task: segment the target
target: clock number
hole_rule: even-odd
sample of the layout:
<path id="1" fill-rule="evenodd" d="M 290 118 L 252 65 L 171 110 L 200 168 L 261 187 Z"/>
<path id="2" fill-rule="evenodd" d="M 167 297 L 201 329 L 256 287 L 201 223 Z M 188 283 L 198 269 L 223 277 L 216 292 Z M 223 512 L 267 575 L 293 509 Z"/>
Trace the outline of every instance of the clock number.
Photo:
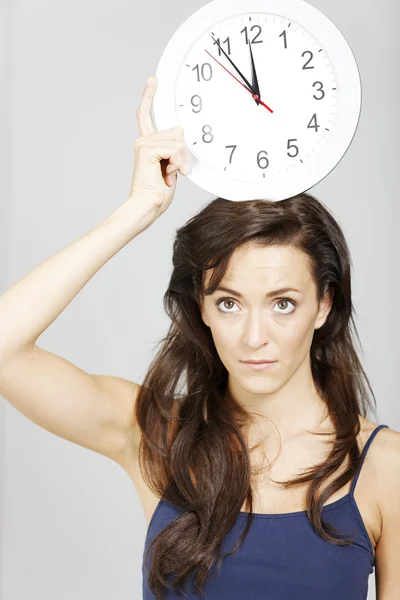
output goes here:
<path id="1" fill-rule="evenodd" d="M 267 152 L 263 150 L 257 154 L 257 161 L 258 167 L 262 169 L 266 169 L 269 165 L 269 162 L 267 157 L 265 156 L 259 156 L 263 153 L 267 154 Z M 262 164 L 261 166 L 261 161 L 264 160 L 265 160 L 264 167 Z"/>
<path id="2" fill-rule="evenodd" d="M 296 149 L 296 153 L 293 155 L 289 154 L 289 152 L 287 152 L 287 155 L 292 158 L 296 157 L 299 153 L 299 149 L 296 144 L 292 144 L 290 143 L 298 140 L 296 139 L 289 139 L 288 142 L 288 147 L 287 145 L 288 150 L 292 148 L 294 148 Z"/>
<path id="3" fill-rule="evenodd" d="M 231 152 L 229 160 L 229 164 L 231 164 L 232 160 L 232 158 L 234 151 L 235 151 L 237 146 L 235 145 L 231 145 L 229 146 L 225 146 L 225 148 L 233 148 L 232 152 Z"/>
<path id="4" fill-rule="evenodd" d="M 323 83 L 318 81 L 316 81 L 315 83 L 314 81 L 313 87 L 319 84 L 321 87 L 316 91 L 321 92 L 322 92 L 322 96 L 320 97 L 316 97 L 314 94 L 313 97 L 314 99 L 319 100 L 323 99 L 325 97 L 325 93 L 323 89 Z"/>
<path id="5" fill-rule="evenodd" d="M 263 43 L 263 40 L 260 40 L 256 41 L 258 36 L 261 34 L 262 28 L 258 25 L 254 25 L 251 27 L 251 31 L 254 29 L 259 29 L 258 33 L 256 35 L 251 42 L 252 44 L 257 43 Z M 245 35 L 246 44 L 249 45 L 248 30 L 247 26 L 239 33 L 244 33 Z"/>
<path id="6" fill-rule="evenodd" d="M 201 71 L 198 63 L 192 70 L 196 70 L 197 72 L 197 79 L 199 83 L 200 81 L 200 73 L 202 77 L 205 81 L 209 81 L 212 77 L 212 69 L 211 64 L 207 63 L 204 63 L 201 67 Z M 207 68 L 206 70 L 205 67 L 208 67 L 208 72 L 209 76 L 208 78 L 204 75 L 206 75 Z"/>
<path id="7" fill-rule="evenodd" d="M 199 113 L 202 109 L 202 101 L 200 96 L 198 95 L 193 95 L 191 98 L 191 103 L 195 108 L 199 106 L 199 110 L 196 110 L 192 109 L 192 112 L 197 113 Z M 199 102 L 196 104 L 194 104 L 194 99 L 197 98 L 198 98 Z"/>
<path id="8" fill-rule="evenodd" d="M 228 55 L 232 54 L 231 53 L 230 48 L 230 39 L 228 36 L 223 42 L 223 44 L 227 43 Z M 217 43 L 219 56 L 221 56 L 222 52 L 219 46 L 220 46 L 220 38 L 218 38 L 215 42 L 214 40 L 214 45 Z"/>
<path id="9" fill-rule="evenodd" d="M 212 140 L 213 142 L 213 136 L 211 132 L 212 129 L 210 125 L 204 125 L 202 129 L 203 133 L 203 134 L 202 138 L 205 143 L 210 143 Z M 210 139 L 206 140 L 205 138 L 206 136 L 210 136 Z M 209 128 L 209 131 L 205 131 L 206 128 Z"/>
<path id="10" fill-rule="evenodd" d="M 287 43 L 286 30 L 284 30 L 280 35 L 279 37 L 282 37 L 283 35 L 284 43 L 284 48 L 287 49 Z"/>
<path id="11" fill-rule="evenodd" d="M 318 132 L 318 128 L 321 126 L 317 124 L 317 119 L 316 114 L 314 114 L 309 123 L 307 127 L 308 128 L 312 129 L 313 127 L 315 130 L 315 132 Z M 311 124 L 314 120 L 314 125 L 311 125 Z"/>
<path id="12" fill-rule="evenodd" d="M 303 58 L 305 54 L 309 54 L 310 56 L 310 57 L 307 62 L 303 65 L 302 70 L 312 69 L 316 68 L 313 66 L 307 66 L 309 63 L 313 58 L 313 53 L 310 51 L 306 51 L 302 53 Z"/>

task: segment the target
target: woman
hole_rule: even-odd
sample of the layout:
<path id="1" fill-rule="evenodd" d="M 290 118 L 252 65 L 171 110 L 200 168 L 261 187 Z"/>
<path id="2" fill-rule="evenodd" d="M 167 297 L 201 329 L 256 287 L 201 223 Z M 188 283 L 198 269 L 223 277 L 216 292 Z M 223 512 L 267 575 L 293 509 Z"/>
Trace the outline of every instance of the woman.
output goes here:
<path id="1" fill-rule="evenodd" d="M 178 230 L 173 249 L 173 271 L 164 301 L 172 325 L 141 386 L 120 378 L 87 374 L 67 361 L 38 347 L 36 340 L 100 268 L 126 244 L 150 226 L 169 206 L 175 193 L 177 172 L 187 174 L 183 131 L 179 127 L 155 133 L 150 113 L 157 82 L 153 79 L 145 89 L 137 114 L 140 134 L 135 143 L 135 166 L 129 199 L 96 228 L 28 274 L 0 297 L 0 393 L 28 418 L 57 435 L 112 458 L 130 474 L 145 509 L 148 525 L 143 562 L 143 600 L 202 597 L 221 600 L 365 599 L 375 559 L 379 600 L 392 600 L 400 586 L 396 556 L 400 555 L 399 477 L 392 477 L 400 472 L 400 433 L 365 418 L 372 405 L 366 385 L 374 396 L 353 345 L 350 322 L 353 326 L 349 252 L 341 229 L 328 210 L 311 195 L 304 194 L 279 202 L 260 200 L 233 203 L 218 197 Z M 249 367 L 249 361 L 273 361 L 261 368 Z M 362 470 L 371 443 L 377 436 Z"/>

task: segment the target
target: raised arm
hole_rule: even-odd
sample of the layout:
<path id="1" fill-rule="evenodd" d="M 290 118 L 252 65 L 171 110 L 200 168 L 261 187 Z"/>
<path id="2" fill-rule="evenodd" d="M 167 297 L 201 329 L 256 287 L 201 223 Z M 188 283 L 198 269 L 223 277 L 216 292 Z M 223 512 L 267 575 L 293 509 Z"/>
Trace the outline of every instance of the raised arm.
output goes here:
<path id="1" fill-rule="evenodd" d="M 49 327 L 100 268 L 122 248 L 152 224 L 168 207 L 174 195 L 177 170 L 184 174 L 183 164 L 187 158 L 182 129 L 178 127 L 155 133 L 151 119 L 151 109 L 156 80 L 145 88 L 137 114 L 140 136 L 135 142 L 135 166 L 129 198 L 99 225 L 31 271 L 0 296 L 0 394 L 29 419 L 54 434 L 107 456 L 125 466 L 131 451 L 137 446 L 139 435 L 134 419 L 134 402 L 140 386 L 130 381 L 112 376 L 89 374 L 62 358 L 39 347 L 36 340 Z"/>
<path id="2" fill-rule="evenodd" d="M 137 433 L 133 418 L 134 399 L 139 385 L 117 377 L 89 374 L 61 357 L 39 347 L 36 342 L 43 331 L 52 323 L 92 277 L 115 253 L 142 231 L 141 218 L 135 204 L 136 198 L 126 202 L 97 227 L 34 269 L 0 296 L 0 394 L 20 412 L 35 423 L 56 435 L 105 455 L 119 462 L 123 461 L 128 442 L 134 441 Z"/>

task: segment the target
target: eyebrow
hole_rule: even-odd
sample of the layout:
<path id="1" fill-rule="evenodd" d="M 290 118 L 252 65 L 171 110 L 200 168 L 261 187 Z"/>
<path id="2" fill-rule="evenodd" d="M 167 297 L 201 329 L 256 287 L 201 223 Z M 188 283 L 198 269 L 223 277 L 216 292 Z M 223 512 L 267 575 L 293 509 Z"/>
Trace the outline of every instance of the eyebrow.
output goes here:
<path id="1" fill-rule="evenodd" d="M 301 292 L 295 288 L 289 287 L 285 287 L 287 288 L 282 288 L 268 292 L 266 295 L 267 298 L 274 296 L 283 294 L 288 292 L 291 291 L 297 292 L 301 294 Z M 230 288 L 224 287 L 218 287 L 215 291 L 215 292 L 220 291 L 226 292 L 230 294 L 234 295 L 240 298 L 243 298 L 243 295 L 241 293 Z"/>

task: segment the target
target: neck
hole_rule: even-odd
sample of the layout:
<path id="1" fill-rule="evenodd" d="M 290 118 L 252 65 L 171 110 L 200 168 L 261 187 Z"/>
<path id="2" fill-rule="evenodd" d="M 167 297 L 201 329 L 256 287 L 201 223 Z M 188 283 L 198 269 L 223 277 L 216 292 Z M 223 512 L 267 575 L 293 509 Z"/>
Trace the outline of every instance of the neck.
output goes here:
<path id="1" fill-rule="evenodd" d="M 328 406 L 317 390 L 311 372 L 309 360 L 303 362 L 290 379 L 283 386 L 276 385 L 272 391 L 268 393 L 253 391 L 250 386 L 246 386 L 240 381 L 229 376 L 227 388 L 228 392 L 239 405 L 252 415 L 252 426 L 262 424 L 263 429 L 279 430 L 280 437 L 290 439 L 309 430 L 324 430 L 332 426 L 328 413 Z M 268 386 L 273 387 L 274 381 L 272 376 Z"/>

